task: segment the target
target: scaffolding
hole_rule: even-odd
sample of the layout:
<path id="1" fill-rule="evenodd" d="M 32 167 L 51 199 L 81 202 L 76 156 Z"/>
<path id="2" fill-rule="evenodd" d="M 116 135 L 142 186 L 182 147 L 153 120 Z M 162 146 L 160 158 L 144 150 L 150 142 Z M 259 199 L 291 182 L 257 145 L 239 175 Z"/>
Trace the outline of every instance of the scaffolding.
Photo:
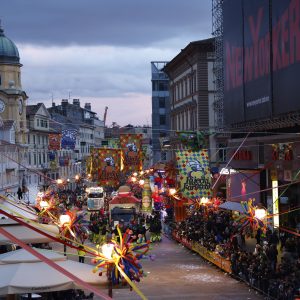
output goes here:
<path id="1" fill-rule="evenodd" d="M 215 83 L 214 81 L 215 87 L 214 105 L 215 119 L 216 129 L 220 131 L 224 130 L 224 67 L 223 44 L 223 0 L 212 0 L 212 33 L 215 39 L 215 59 L 214 63 Z"/>

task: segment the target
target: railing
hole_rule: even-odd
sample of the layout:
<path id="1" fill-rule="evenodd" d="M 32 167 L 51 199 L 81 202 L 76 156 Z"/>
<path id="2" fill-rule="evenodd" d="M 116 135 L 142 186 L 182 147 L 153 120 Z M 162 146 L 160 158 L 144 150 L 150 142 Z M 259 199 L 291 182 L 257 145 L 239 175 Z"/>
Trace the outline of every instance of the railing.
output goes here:
<path id="1" fill-rule="evenodd" d="M 214 252 L 209 250 L 197 242 L 190 241 L 184 237 L 180 237 L 175 230 L 172 233 L 173 240 L 174 239 L 186 247 L 195 252 L 199 254 L 200 256 L 214 264 L 221 269 L 228 273 L 232 273 L 231 267 L 231 263 L 229 259 L 224 258 L 218 254 Z"/>

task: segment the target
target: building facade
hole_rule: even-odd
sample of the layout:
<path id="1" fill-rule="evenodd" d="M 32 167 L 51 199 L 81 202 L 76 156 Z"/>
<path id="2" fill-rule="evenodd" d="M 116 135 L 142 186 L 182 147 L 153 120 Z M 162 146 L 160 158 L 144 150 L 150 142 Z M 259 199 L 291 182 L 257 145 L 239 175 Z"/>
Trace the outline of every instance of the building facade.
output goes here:
<path id="1" fill-rule="evenodd" d="M 210 151 L 210 158 L 212 162 L 216 162 L 217 145 L 214 135 L 210 134 L 214 129 L 215 125 L 214 110 L 214 71 L 213 67 L 214 59 L 214 39 L 207 39 L 190 43 L 175 57 L 165 66 L 164 70 L 169 76 L 171 128 L 172 136 L 171 141 L 171 146 L 173 150 L 183 147 L 175 132 L 186 131 L 192 132 L 201 131 L 207 133 L 207 141 Z"/>
<path id="2" fill-rule="evenodd" d="M 163 70 L 167 63 L 163 61 L 152 61 L 151 64 L 152 98 L 152 158 L 151 162 L 153 165 L 158 162 L 167 162 L 170 158 L 170 152 L 164 149 L 164 145 L 169 144 L 170 130 L 170 110 L 169 87 L 169 79 L 167 75 Z"/>
<path id="3" fill-rule="evenodd" d="M 0 169 L 1 175 L 0 188 L 0 192 L 5 193 L 11 192 L 14 195 L 18 188 L 26 185 L 27 146 L 26 109 L 26 104 L 27 96 L 25 92 L 22 88 L 21 75 L 21 64 L 18 50 L 15 44 L 8 38 L 4 35 L 4 31 L 0 26 L 0 112 L 1 158 L 0 157 L 1 164 Z"/>

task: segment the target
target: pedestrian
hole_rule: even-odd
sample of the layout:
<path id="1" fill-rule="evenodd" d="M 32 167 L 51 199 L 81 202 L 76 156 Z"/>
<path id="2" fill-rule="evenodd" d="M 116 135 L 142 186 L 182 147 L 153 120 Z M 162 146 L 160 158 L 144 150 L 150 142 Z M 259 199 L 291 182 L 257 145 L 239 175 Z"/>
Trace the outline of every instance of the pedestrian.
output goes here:
<path id="1" fill-rule="evenodd" d="M 18 198 L 18 200 L 22 200 L 23 198 L 23 193 L 21 187 L 19 187 L 17 192 Z"/>
<path id="2" fill-rule="evenodd" d="M 81 244 L 78 249 L 78 253 L 79 261 L 80 263 L 84 263 L 86 253 L 83 246 Z"/>

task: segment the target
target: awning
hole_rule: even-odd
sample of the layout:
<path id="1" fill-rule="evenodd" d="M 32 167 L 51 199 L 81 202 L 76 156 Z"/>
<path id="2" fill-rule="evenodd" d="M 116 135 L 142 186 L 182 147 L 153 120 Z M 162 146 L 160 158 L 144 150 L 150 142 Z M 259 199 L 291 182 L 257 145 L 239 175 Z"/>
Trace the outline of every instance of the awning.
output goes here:
<path id="1" fill-rule="evenodd" d="M 241 202 L 226 201 L 226 202 L 220 205 L 219 206 L 220 209 L 230 210 L 234 211 L 237 211 L 241 213 L 245 213 L 245 211 L 240 203 Z"/>
<path id="2" fill-rule="evenodd" d="M 19 239 L 26 243 L 46 243 L 53 242 L 53 240 L 27 227 L 20 225 L 6 225 L 2 226 L 2 228 Z M 38 230 L 39 229 L 51 235 L 56 236 L 59 234 L 59 230 L 57 226 L 44 224 L 39 224 Z M 7 239 L 7 238 L 0 234 L 0 245 L 11 244 L 11 241 Z"/>

